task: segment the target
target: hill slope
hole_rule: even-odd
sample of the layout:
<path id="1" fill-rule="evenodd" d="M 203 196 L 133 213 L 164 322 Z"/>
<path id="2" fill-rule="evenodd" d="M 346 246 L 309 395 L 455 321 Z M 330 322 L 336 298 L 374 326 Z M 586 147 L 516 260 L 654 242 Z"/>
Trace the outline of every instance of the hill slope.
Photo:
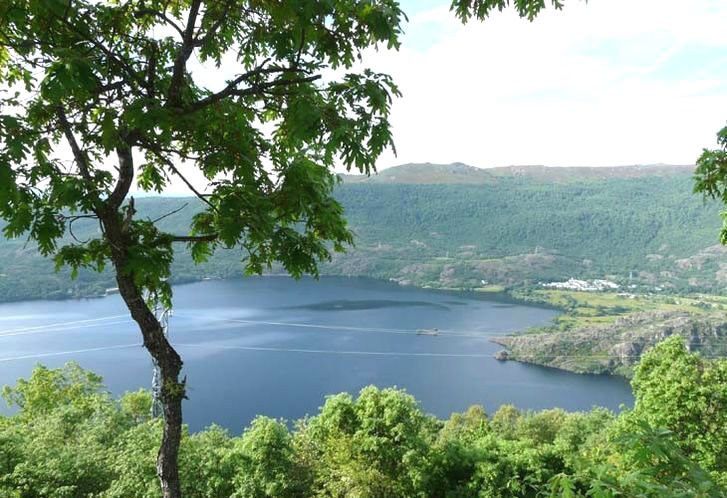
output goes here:
<path id="1" fill-rule="evenodd" d="M 406 164 L 385 169 L 372 176 L 354 175 L 341 175 L 345 183 L 446 184 L 478 184 L 495 183 L 500 179 L 510 177 L 522 177 L 545 182 L 569 183 L 587 180 L 604 180 L 618 178 L 636 178 L 660 176 L 684 176 L 692 174 L 694 170 L 694 165 L 665 165 L 661 164 L 606 167 L 548 167 L 540 165 L 524 166 L 511 166 L 487 168 L 478 168 L 461 163 L 441 164 L 424 163 L 422 164 Z"/>
<path id="2" fill-rule="evenodd" d="M 462 165 L 413 165 L 389 169 L 368 180 L 346 178 L 337 195 L 347 208 L 347 215 L 358 236 L 357 249 L 333 262 L 336 272 L 393 278 L 401 282 L 444 287 L 478 287 L 484 282 L 505 285 L 570 278 L 609 278 L 625 283 L 631 276 L 634 283 L 685 290 L 691 288 L 718 289 L 726 282 L 721 248 L 718 244 L 719 206 L 692 194 L 691 168 L 662 166 L 605 168 L 553 168 L 527 167 L 480 170 Z M 413 176 L 419 184 L 407 181 Z"/>
<path id="3" fill-rule="evenodd" d="M 619 282 L 679 290 L 722 290 L 727 282 L 727 265 L 718 239 L 720 206 L 692 195 L 691 168 L 664 166 L 605 168 L 568 168 L 516 167 L 485 170 L 459 165 L 410 165 L 389 169 L 370 179 L 346 176 L 336 193 L 357 236 L 357 246 L 322 267 L 323 274 L 360 275 L 396 280 L 400 283 L 444 287 L 516 286 L 570 278 L 609 278 Z M 51 264 L 20 239 L 0 242 L 0 300 L 92 295 L 114 286 L 111 276 L 83 273 L 77 281 L 69 282 L 67 273 L 55 274 Z M 174 265 L 174 281 L 181 282 L 207 277 L 222 278 L 241 275 L 240 259 L 245 255 L 237 250 L 219 252 L 211 262 L 196 268 L 187 255 L 180 254 Z M 193 200 L 174 198 L 147 198 L 136 201 L 141 213 L 154 219 L 188 202 L 187 208 L 161 221 L 165 230 L 184 234 L 189 219 L 199 207 Z M 78 222 L 73 229 L 81 240 L 94 234 L 97 229 L 93 224 Z"/>

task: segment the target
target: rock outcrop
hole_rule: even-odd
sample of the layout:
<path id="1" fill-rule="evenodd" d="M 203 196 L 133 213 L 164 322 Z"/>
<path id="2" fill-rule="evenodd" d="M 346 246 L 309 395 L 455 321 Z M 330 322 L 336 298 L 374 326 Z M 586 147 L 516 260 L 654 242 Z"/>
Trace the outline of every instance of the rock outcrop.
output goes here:
<path id="1" fill-rule="evenodd" d="M 609 325 L 558 332 L 547 332 L 494 338 L 492 341 L 507 347 L 507 359 L 543 365 L 581 373 L 600 373 L 630 376 L 634 367 L 643 353 L 666 338 L 676 334 L 682 336 L 688 348 L 709 357 L 727 356 L 727 314 L 695 315 L 684 312 L 642 312 L 624 316 Z"/>

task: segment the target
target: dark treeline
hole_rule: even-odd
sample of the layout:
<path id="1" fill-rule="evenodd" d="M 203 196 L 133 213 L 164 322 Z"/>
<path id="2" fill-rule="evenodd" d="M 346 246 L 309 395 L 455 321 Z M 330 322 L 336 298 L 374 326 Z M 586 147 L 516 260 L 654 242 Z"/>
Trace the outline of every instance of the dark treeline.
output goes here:
<path id="1" fill-rule="evenodd" d="M 282 421 L 259 417 L 238 437 L 215 425 L 199 433 L 184 433 L 180 459 L 184 496 L 204 498 L 268 498 L 331 497 L 351 498 L 466 497 L 617 497 L 712 497 L 727 496 L 727 360 L 709 361 L 687 351 L 678 337 L 659 345 L 643 357 L 633 380 L 636 406 L 617 415 L 599 408 L 584 413 L 570 413 L 557 409 L 526 413 L 506 405 L 491 414 L 476 406 L 443 422 L 425 414 L 411 396 L 395 389 L 364 388 L 356 398 L 344 393 L 329 397 L 316 415 L 295 423 L 292 429 Z M 3 390 L 5 399 L 20 409 L 14 416 L 0 417 L 0 496 L 11 498 L 153 498 L 160 494 L 154 467 L 161 427 L 160 421 L 149 419 L 150 395 L 144 391 L 128 393 L 117 401 L 104 391 L 101 378 L 72 364 L 56 370 L 38 367 L 29 378 Z"/>

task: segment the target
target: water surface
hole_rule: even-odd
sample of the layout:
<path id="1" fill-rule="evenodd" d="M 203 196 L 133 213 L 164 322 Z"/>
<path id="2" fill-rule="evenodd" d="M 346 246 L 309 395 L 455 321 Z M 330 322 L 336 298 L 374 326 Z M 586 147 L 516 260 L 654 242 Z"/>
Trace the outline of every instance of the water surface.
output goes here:
<path id="1" fill-rule="evenodd" d="M 346 391 L 354 393 L 369 384 L 401 387 L 417 397 L 425 411 L 444 418 L 473 404 L 482 404 L 489 412 L 508 402 L 526 410 L 559 407 L 576 411 L 601 406 L 617 410 L 621 404 L 631 404 L 633 399 L 626 381 L 614 377 L 581 375 L 512 362 L 498 362 L 491 357 L 501 347 L 488 341 L 492 335 L 514 332 L 551 321 L 555 311 L 494 300 L 475 294 L 434 292 L 365 279 L 325 278 L 318 281 L 268 277 L 197 283 L 175 287 L 175 312 L 171 322 L 171 338 L 185 361 L 189 400 L 184 403 L 185 418 L 194 431 L 215 422 L 239 433 L 257 413 L 291 420 L 315 413 L 328 394 Z M 54 368 L 72 359 L 103 376 L 111 392 L 118 393 L 150 386 L 151 364 L 134 323 L 128 317 L 119 295 L 100 299 L 64 301 L 38 301 L 0 305 L 0 384 L 12 384 L 20 377 L 27 377 L 37 362 Z M 440 336 L 417 336 L 416 330 L 438 328 Z"/>

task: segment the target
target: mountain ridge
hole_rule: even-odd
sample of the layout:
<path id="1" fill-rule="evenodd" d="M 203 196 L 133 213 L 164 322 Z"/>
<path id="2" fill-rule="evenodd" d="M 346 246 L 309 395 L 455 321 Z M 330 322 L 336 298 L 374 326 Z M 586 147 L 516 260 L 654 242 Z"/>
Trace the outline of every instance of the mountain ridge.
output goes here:
<path id="1" fill-rule="evenodd" d="M 348 184 L 361 183 L 428 184 L 490 184 L 504 178 L 528 178 L 544 182 L 567 183 L 571 182 L 620 178 L 639 178 L 653 176 L 687 176 L 693 173 L 695 165 L 653 164 L 597 167 L 526 165 L 518 165 L 481 168 L 458 162 L 448 164 L 430 163 L 408 163 L 384 169 L 370 176 L 346 174 L 339 175 L 343 182 Z"/>

